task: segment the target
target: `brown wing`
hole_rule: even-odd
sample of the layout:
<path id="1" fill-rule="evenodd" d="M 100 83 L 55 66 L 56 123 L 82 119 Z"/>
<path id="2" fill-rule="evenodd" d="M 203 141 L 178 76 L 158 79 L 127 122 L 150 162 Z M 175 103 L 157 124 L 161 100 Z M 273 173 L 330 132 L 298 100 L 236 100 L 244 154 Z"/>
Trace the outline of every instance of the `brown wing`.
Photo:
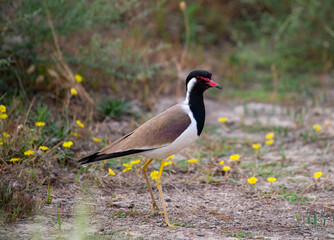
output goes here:
<path id="1" fill-rule="evenodd" d="M 111 144 L 100 151 L 99 154 L 108 154 L 116 152 L 127 151 L 135 149 L 150 149 L 159 148 L 167 145 L 173 142 L 176 138 L 180 136 L 190 124 L 191 120 L 182 107 L 178 104 L 168 109 L 167 110 L 151 119 L 132 132 L 125 136 L 117 140 Z"/>

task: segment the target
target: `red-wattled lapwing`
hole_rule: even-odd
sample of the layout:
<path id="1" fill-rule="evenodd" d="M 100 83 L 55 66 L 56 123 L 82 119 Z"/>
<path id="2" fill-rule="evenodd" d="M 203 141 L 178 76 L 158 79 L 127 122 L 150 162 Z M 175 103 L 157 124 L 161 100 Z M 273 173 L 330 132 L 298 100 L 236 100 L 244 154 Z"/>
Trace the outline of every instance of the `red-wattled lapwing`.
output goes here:
<path id="1" fill-rule="evenodd" d="M 205 108 L 203 98 L 204 91 L 211 87 L 223 88 L 211 79 L 212 74 L 204 70 L 195 70 L 190 73 L 186 79 L 186 87 L 187 91 L 185 100 L 171 107 L 148 121 L 130 133 L 112 143 L 101 150 L 89 156 L 83 158 L 78 161 L 82 164 L 86 164 L 102 160 L 136 154 L 141 155 L 149 159 L 142 168 L 144 175 L 150 194 L 152 202 L 152 211 L 155 209 L 160 211 L 155 201 L 147 174 L 147 169 L 149 165 L 154 159 L 165 158 L 191 145 L 199 136 L 203 130 L 205 119 Z M 161 187 L 161 176 L 165 162 L 162 160 L 159 174 L 156 180 L 160 196 L 166 223 L 170 226 Z"/>

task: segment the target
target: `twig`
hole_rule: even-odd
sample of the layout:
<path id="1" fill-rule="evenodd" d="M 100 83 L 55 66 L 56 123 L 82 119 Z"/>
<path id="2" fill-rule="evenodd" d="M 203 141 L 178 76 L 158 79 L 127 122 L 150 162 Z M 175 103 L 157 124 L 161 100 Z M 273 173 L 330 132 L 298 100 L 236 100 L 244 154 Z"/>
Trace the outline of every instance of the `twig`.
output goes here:
<path id="1" fill-rule="evenodd" d="M 307 191 L 313 186 L 315 186 L 315 183 L 312 183 L 304 189 L 300 194 L 303 194 Z"/>
<path id="2" fill-rule="evenodd" d="M 16 68 L 15 70 L 15 74 L 18 80 L 19 84 L 19 85 L 23 93 L 24 97 L 28 103 L 28 100 L 29 102 L 26 92 L 22 83 L 22 81 L 19 75 L 18 74 Z"/>
<path id="3" fill-rule="evenodd" d="M 54 27 L 49 11 L 45 0 L 43 0 L 44 7 L 45 7 L 48 20 L 48 22 L 50 26 L 53 38 L 58 55 L 59 58 L 62 59 L 63 59 L 63 57 L 62 53 L 60 49 L 58 40 Z"/>
<path id="4" fill-rule="evenodd" d="M 74 77 L 74 75 L 68 66 L 64 61 L 63 55 L 60 48 L 58 39 L 53 23 L 52 19 L 45 0 L 43 0 L 44 8 L 45 6 L 48 22 L 50 26 L 57 54 L 56 56 L 53 56 L 53 58 L 58 64 L 57 66 L 58 70 L 64 78 L 66 80 L 67 80 L 70 86 L 74 86 L 75 84 L 75 88 L 78 92 L 80 97 L 85 101 L 89 103 L 88 109 L 90 114 L 89 113 L 90 117 L 92 117 L 93 111 L 93 106 L 95 105 L 93 100 L 81 84 L 76 84 Z"/>
<path id="5" fill-rule="evenodd" d="M 33 97 L 33 98 L 30 105 L 24 120 L 23 127 L 24 125 L 24 129 L 25 128 L 28 117 L 30 112 L 33 105 L 33 104 L 35 97 Z"/>

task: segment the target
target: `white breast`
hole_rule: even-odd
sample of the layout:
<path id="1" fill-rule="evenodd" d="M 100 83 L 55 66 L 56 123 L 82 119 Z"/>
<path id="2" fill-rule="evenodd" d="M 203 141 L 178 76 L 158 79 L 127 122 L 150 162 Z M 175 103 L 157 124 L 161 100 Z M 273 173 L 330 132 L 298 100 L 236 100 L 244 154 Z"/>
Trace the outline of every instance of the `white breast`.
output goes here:
<path id="1" fill-rule="evenodd" d="M 176 139 L 170 144 L 161 148 L 141 153 L 141 155 L 142 155 L 148 158 L 165 158 L 180 151 L 181 150 L 190 146 L 198 138 L 197 131 L 197 124 L 194 118 L 192 113 L 189 108 L 189 106 L 185 101 L 182 105 L 187 113 L 191 120 L 191 122 L 187 129 Z"/>

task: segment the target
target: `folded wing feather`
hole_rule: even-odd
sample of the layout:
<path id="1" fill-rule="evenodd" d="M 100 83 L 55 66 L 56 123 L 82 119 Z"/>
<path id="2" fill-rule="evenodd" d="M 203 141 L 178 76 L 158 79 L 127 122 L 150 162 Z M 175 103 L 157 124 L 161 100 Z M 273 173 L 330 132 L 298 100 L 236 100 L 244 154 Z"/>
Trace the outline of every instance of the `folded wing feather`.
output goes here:
<path id="1" fill-rule="evenodd" d="M 99 151 L 98 155 L 105 154 L 109 154 L 117 152 L 122 152 L 132 150 L 137 150 L 139 149 L 144 150 L 148 150 L 163 147 L 171 143 L 182 134 L 189 125 L 190 125 L 191 121 L 188 115 L 184 110 L 182 106 L 178 104 L 170 108 L 148 121 L 132 132 L 125 136 L 117 140 L 111 144 L 100 151 Z"/>

